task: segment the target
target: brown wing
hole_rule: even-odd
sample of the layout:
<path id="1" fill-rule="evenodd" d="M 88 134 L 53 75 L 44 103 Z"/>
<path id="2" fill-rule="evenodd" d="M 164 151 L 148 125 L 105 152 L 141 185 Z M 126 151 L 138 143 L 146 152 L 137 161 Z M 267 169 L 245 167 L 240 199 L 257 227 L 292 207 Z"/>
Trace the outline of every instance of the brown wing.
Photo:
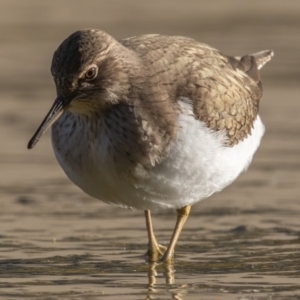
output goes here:
<path id="1" fill-rule="evenodd" d="M 171 37 L 156 35 L 148 35 L 126 39 L 121 41 L 124 46 L 133 50 L 138 54 L 145 66 L 144 70 L 147 77 L 149 98 L 147 102 L 155 116 L 162 116 L 155 121 L 162 128 L 170 127 L 168 134 L 174 136 L 176 115 L 172 111 L 172 107 L 180 97 L 187 97 L 192 100 L 195 117 L 204 122 L 213 130 L 220 131 L 225 131 L 228 137 L 228 145 L 233 146 L 250 134 L 253 123 L 257 116 L 258 112 L 259 101 L 262 95 L 262 88 L 257 63 L 261 66 L 272 56 L 270 51 L 264 51 L 257 54 L 244 56 L 240 58 L 225 56 L 215 49 L 205 44 L 199 43 L 190 38 L 180 37 Z"/>
<path id="2" fill-rule="evenodd" d="M 219 58 L 216 57 L 215 64 L 211 64 L 206 66 L 205 57 L 203 59 L 203 63 L 200 68 L 209 68 L 207 72 L 198 69 L 202 76 L 193 84 L 197 87 L 194 91 L 191 96 L 194 101 L 194 114 L 200 120 L 205 122 L 209 128 L 219 131 L 224 129 L 228 138 L 228 145 L 232 146 L 247 137 L 250 133 L 258 113 L 259 105 L 259 101 L 262 96 L 262 86 L 255 55 L 247 55 L 240 58 L 236 58 L 219 54 Z M 266 51 L 263 56 L 261 51 L 258 57 L 260 66 L 270 59 L 272 52 Z"/>

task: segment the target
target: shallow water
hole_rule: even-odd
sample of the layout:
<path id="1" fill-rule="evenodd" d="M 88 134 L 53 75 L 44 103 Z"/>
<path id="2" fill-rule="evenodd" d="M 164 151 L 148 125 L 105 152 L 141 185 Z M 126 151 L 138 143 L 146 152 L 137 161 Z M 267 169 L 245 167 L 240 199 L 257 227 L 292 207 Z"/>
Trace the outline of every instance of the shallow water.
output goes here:
<path id="1" fill-rule="evenodd" d="M 89 1 L 89 5 L 65 1 L 42 2 L 37 0 L 19 1 L 2 0 L 0 12 L 1 35 L 0 60 L 0 134 L 1 138 L 0 159 L 0 299 L 225 299 L 300 299 L 300 139 L 299 104 L 300 52 L 300 4 L 296 1 L 248 1 L 230 0 L 226 6 L 223 0 L 208 1 L 190 0 L 187 6 L 184 1 Z M 147 264 L 144 255 L 148 246 L 143 212 L 124 210 L 90 199 L 68 181 L 55 160 L 47 133 L 32 152 L 26 149 L 26 144 L 51 104 L 55 94 L 49 68 L 52 54 L 62 39 L 77 29 L 87 27 L 102 28 L 118 38 L 144 33 L 155 32 L 190 36 L 219 48 L 226 53 L 239 54 L 273 48 L 276 56 L 262 71 L 265 95 L 260 105 L 260 115 L 267 129 L 261 145 L 248 172 L 244 174 L 231 186 L 222 192 L 194 206 L 177 245 L 174 265 Z M 153 211 L 154 230 L 160 243 L 167 246 L 175 221 L 175 211 Z M 173 12 L 169 13 L 171 4 Z"/>
<path id="2" fill-rule="evenodd" d="M 293 210 L 294 206 L 287 203 L 286 208 L 260 205 L 255 209 L 238 207 L 230 201 L 223 205 L 216 199 L 213 205 L 204 202 L 194 208 L 178 243 L 174 264 L 169 266 L 147 263 L 144 255 L 147 241 L 143 213 L 138 211 L 129 211 L 112 207 L 84 197 L 67 182 L 62 183 L 48 182 L 45 186 L 41 184 L 30 192 L 20 190 L 11 197 L 10 203 L 1 211 L 0 220 L 2 230 L 0 250 L 0 295 L 5 298 L 52 299 L 99 299 L 194 299 L 288 299 L 292 296 L 300 297 L 300 238 L 299 211 Z M 176 217 L 173 211 L 157 212 L 153 218 L 157 237 L 162 244 L 167 244 Z"/>

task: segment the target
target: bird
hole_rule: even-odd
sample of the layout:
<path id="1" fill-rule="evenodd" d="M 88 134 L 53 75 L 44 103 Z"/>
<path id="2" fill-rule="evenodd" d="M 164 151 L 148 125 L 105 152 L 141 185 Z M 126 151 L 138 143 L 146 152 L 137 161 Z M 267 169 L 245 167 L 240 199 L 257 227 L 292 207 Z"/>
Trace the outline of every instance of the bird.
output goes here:
<path id="1" fill-rule="evenodd" d="M 248 168 L 264 134 L 265 129 L 258 113 L 260 100 L 262 96 L 262 85 L 259 70 L 275 55 L 271 49 L 244 56 L 228 56 L 210 46 L 188 37 L 148 34 L 117 40 L 102 30 L 96 29 L 83 29 L 73 33 L 62 42 L 53 55 L 51 71 L 55 83 L 57 98 L 28 144 L 28 149 L 33 148 L 47 129 L 51 126 L 51 140 L 56 159 L 69 179 L 87 194 L 106 203 L 126 208 L 144 211 L 148 238 L 147 260 L 151 262 L 173 263 L 175 246 L 190 212 L 192 205 L 222 190 L 236 180 L 239 175 Z M 168 247 L 159 244 L 154 234 L 151 210 L 175 209 L 177 213 L 177 220 Z"/>

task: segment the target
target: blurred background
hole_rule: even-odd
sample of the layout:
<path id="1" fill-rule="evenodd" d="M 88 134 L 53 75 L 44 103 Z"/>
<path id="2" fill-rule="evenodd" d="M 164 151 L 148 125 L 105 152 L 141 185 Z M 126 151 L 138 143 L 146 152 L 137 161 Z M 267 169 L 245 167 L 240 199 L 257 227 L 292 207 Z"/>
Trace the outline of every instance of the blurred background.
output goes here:
<path id="1" fill-rule="evenodd" d="M 43 265 L 45 257 L 55 265 L 55 257 L 63 257 L 66 264 L 72 264 L 77 256 L 82 263 L 88 264 L 89 259 L 83 258 L 86 254 L 91 260 L 107 262 L 122 261 L 125 265 L 132 261 L 131 252 L 136 263 L 142 263 L 143 259 L 137 256 L 143 253 L 147 242 L 143 213 L 124 210 L 112 207 L 91 199 L 69 182 L 54 158 L 48 131 L 32 151 L 26 149 L 27 143 L 53 102 L 56 95 L 50 71 L 50 66 L 53 53 L 61 42 L 74 31 L 84 28 L 100 28 L 118 39 L 148 33 L 189 36 L 214 47 L 229 55 L 242 55 L 266 49 L 274 49 L 275 57 L 262 70 L 264 93 L 260 106 L 260 115 L 266 127 L 266 132 L 259 149 L 249 170 L 224 191 L 194 206 L 189 220 L 178 244 L 181 260 L 194 262 L 207 259 L 201 246 L 206 245 L 210 253 L 215 253 L 214 239 L 227 238 L 230 231 L 240 229 L 257 241 L 272 239 L 296 242 L 300 235 L 300 183 L 300 116 L 300 0 L 277 1 L 271 0 L 258 1 L 222 0 L 209 1 L 199 0 L 180 1 L 176 0 L 146 1 L 137 0 L 115 1 L 77 1 L 1 0 L 0 5 L 0 134 L 1 138 L 0 157 L 0 193 L 1 199 L 0 222 L 0 257 L 2 265 L 8 263 L 15 267 L 27 260 Z M 167 243 L 175 222 L 174 212 L 158 212 L 153 215 L 158 237 L 162 243 Z M 42 283 L 38 287 L 32 282 L 22 289 L 22 293 L 41 292 L 49 292 Z M 18 273 L 4 271 L 5 282 L 21 283 Z M 8 286 L 0 286 L 4 295 L 18 295 L 19 291 L 12 292 Z M 257 242 L 267 254 L 270 250 L 264 242 Z M 41 280 L 40 275 L 50 274 L 36 271 L 35 280 Z M 111 288 L 104 285 L 102 289 L 110 296 Z M 209 235 L 212 240 L 209 247 L 205 243 Z M 299 253 L 299 243 L 294 242 L 296 249 L 294 253 Z M 127 269 L 122 274 L 131 280 Z M 87 292 L 84 287 L 77 285 L 78 290 Z M 185 273 L 185 283 L 192 279 Z M 287 280 L 288 285 L 296 286 L 295 282 Z M 132 295 L 127 299 L 136 299 Z M 286 252 L 288 258 L 292 253 Z"/>

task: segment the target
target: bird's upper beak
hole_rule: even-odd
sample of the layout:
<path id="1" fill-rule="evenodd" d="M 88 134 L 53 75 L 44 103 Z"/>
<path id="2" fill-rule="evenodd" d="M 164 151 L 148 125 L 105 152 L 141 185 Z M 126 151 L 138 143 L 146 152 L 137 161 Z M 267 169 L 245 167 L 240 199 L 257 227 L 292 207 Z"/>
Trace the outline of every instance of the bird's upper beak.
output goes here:
<path id="1" fill-rule="evenodd" d="M 54 102 L 48 113 L 33 136 L 30 140 L 27 147 L 28 149 L 32 149 L 36 144 L 45 131 L 58 119 L 65 110 L 67 106 L 65 99 L 62 96 L 58 96 Z"/>

